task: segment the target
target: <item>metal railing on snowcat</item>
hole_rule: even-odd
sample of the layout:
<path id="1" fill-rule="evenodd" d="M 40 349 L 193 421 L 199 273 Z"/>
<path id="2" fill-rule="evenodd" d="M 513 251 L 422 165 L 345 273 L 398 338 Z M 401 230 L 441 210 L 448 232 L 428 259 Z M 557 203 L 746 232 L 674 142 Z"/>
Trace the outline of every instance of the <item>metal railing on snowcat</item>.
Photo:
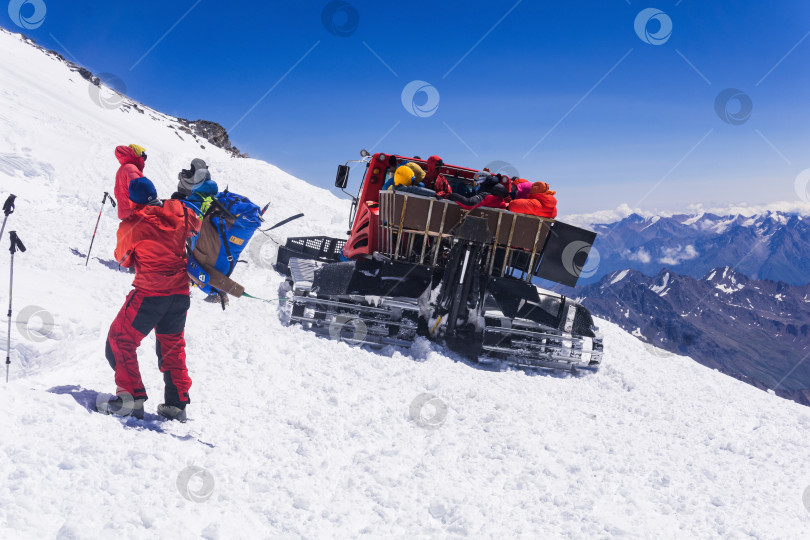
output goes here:
<path id="1" fill-rule="evenodd" d="M 563 257 L 556 246 L 562 242 L 570 245 L 572 234 L 582 237 L 589 247 L 593 240 L 590 232 L 550 219 L 493 208 L 483 207 L 466 210 L 454 202 L 400 191 L 380 192 L 378 251 L 392 259 L 437 267 L 443 266 L 443 257 L 451 247 L 455 234 L 468 216 L 485 219 L 492 239 L 485 244 L 486 253 L 482 260 L 481 272 L 491 276 L 503 277 L 507 275 L 530 282 L 533 277 L 567 281 L 578 276 L 574 254 L 568 253 Z"/>

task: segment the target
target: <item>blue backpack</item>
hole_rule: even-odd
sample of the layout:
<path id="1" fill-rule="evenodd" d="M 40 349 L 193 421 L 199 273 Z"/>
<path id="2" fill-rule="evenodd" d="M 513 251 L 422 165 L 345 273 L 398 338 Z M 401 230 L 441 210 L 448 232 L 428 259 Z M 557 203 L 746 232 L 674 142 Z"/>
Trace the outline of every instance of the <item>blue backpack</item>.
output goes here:
<path id="1" fill-rule="evenodd" d="M 210 277 L 209 272 L 205 268 L 212 268 L 226 276 L 230 276 L 233 272 L 241 254 L 251 238 L 263 221 L 261 208 L 245 197 L 231 192 L 227 191 L 219 193 L 205 217 L 201 234 L 192 240 L 191 253 L 188 259 L 187 270 L 199 287 L 209 295 L 217 291 L 209 283 Z M 219 242 L 218 252 L 204 254 L 204 259 L 195 249 L 202 234 L 216 234 Z"/>

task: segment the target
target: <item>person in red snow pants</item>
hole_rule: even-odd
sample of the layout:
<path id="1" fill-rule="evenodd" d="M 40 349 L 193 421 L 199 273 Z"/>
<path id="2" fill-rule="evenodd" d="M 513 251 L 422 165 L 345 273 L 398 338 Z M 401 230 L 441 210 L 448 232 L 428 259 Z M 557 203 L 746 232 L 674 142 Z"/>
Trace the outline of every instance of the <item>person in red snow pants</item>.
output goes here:
<path id="1" fill-rule="evenodd" d="M 142 406 L 147 396 L 138 365 L 137 350 L 144 337 L 154 329 L 157 341 L 156 349 L 160 371 L 164 374 L 165 390 L 165 403 L 158 407 L 158 412 L 163 415 L 167 406 L 173 409 L 172 418 L 184 410 L 189 401 L 190 380 L 186 366 L 184 331 L 189 304 L 189 282 L 186 270 L 186 239 L 199 232 L 201 222 L 194 212 L 187 209 L 180 200 L 159 201 L 153 184 L 146 178 L 140 178 L 132 181 L 129 187 L 129 199 L 133 203 L 132 214 L 121 222 L 117 233 L 116 260 L 124 267 L 134 266 L 136 272 L 132 290 L 110 328 L 105 349 L 105 356 L 115 372 L 116 396 L 128 395 L 133 398 L 142 417 Z M 120 414 L 120 401 L 104 407 L 106 413 Z M 126 410 L 121 415 L 127 415 L 132 411 Z"/>
<path id="2" fill-rule="evenodd" d="M 165 389 L 165 404 L 183 409 L 190 402 L 189 393 L 191 382 L 186 365 L 184 329 L 190 302 L 188 294 L 158 295 L 139 289 L 129 292 L 126 302 L 111 325 L 106 345 L 106 358 L 115 372 L 115 381 L 119 394 L 122 390 L 137 399 L 147 400 L 147 395 L 140 373 L 137 357 L 137 350 L 141 342 L 151 331 L 155 331 L 158 366 L 164 377 Z"/>

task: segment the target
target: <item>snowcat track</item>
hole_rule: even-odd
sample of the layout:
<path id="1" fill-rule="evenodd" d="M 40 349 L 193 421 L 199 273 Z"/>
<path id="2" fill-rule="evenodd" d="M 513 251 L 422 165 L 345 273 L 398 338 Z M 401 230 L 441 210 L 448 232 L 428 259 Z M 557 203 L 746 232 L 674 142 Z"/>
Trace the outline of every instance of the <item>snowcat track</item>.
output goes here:
<path id="1" fill-rule="evenodd" d="M 389 345 L 406 348 L 410 348 L 417 335 L 417 325 L 416 318 L 419 307 L 402 302 L 391 302 L 394 306 L 389 306 L 383 301 L 384 307 L 369 306 L 354 300 L 333 297 L 325 298 L 307 295 L 304 291 L 296 291 L 292 297 L 293 313 L 289 319 L 320 336 L 356 345 L 384 346 Z M 414 312 L 412 318 L 404 314 L 408 311 Z"/>
<path id="2" fill-rule="evenodd" d="M 486 363 L 502 363 L 515 368 L 532 369 L 565 370 L 574 371 L 583 369 L 594 371 L 600 366 L 603 350 L 602 341 L 600 337 L 586 338 L 566 333 L 527 321 L 511 320 L 505 317 L 492 317 L 490 314 L 487 318 L 484 334 L 484 343 L 479 361 Z M 493 324 L 500 318 L 501 326 Z"/>
<path id="3" fill-rule="evenodd" d="M 298 312 L 309 310 L 309 316 L 293 314 L 290 319 L 322 337 L 338 340 L 355 345 L 383 346 L 388 345 L 409 348 L 418 335 L 418 306 L 398 301 L 392 301 L 396 308 L 371 306 L 341 298 L 309 296 L 302 290 L 292 297 L 293 307 L 298 306 Z M 485 329 L 482 353 L 476 361 L 485 364 L 501 364 L 520 369 L 562 370 L 569 371 L 598 369 L 602 354 L 602 343 L 600 338 L 583 338 L 528 322 L 503 318 L 507 326 L 495 326 L 490 319 Z M 396 319 L 404 311 L 412 311 L 412 317 Z M 352 321 L 360 321 L 364 327 L 358 331 Z M 348 336 L 343 328 L 347 325 L 355 328 Z M 403 338 L 403 331 L 408 338 Z"/>
<path id="4" fill-rule="evenodd" d="M 290 262 L 291 277 L 287 290 L 291 312 L 287 318 L 288 322 L 297 324 L 319 336 L 356 345 L 410 347 L 418 336 L 442 342 L 444 337 L 435 338 L 429 329 L 430 323 L 418 298 L 365 296 L 358 294 L 318 294 L 313 286 L 316 270 L 325 263 L 293 258 Z M 482 315 L 481 326 L 460 342 L 444 341 L 449 349 L 483 364 L 494 364 L 528 370 L 559 370 L 575 372 L 579 370 L 598 370 L 602 355 L 602 339 L 597 335 L 592 337 L 582 336 L 569 332 L 574 326 L 573 310 L 569 309 L 565 328 L 552 327 L 537 321 L 520 317 L 509 318 L 499 309 L 490 307 Z"/>

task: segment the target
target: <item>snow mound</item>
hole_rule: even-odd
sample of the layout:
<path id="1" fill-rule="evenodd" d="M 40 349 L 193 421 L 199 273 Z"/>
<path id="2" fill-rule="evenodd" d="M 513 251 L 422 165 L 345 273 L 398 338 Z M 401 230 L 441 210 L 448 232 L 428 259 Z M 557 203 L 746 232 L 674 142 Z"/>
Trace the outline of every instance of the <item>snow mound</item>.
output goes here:
<path id="1" fill-rule="evenodd" d="M 112 373 L 103 356 L 105 333 L 130 287 L 131 277 L 117 270 L 111 256 L 117 224 L 113 208 L 105 209 L 90 266 L 83 260 L 104 191 L 112 191 L 115 144 L 141 143 L 149 150 L 147 171 L 164 197 L 172 192 L 178 171 L 195 156 L 208 160 L 215 180 L 262 203 L 270 201 L 269 222 L 303 210 L 308 216 L 283 228 L 284 234 L 344 234 L 349 204 L 260 161 L 232 158 L 224 151 L 178 135 L 172 118 L 143 108 L 103 109 L 88 97 L 87 83 L 63 64 L 8 33 L 0 32 L 2 90 L 0 94 L 0 187 L 20 197 L 10 223 L 30 249 L 15 260 L 15 315 L 25 313 L 13 327 L 12 380 L 0 390 L 0 538 L 196 537 L 207 538 L 405 536 L 540 537 L 745 537 L 805 537 L 810 521 L 801 496 L 810 479 L 810 415 L 805 408 L 760 391 L 680 357 L 653 350 L 614 325 L 601 321 L 607 352 L 600 373 L 580 377 L 488 371 L 474 367 L 422 340 L 408 353 L 391 348 L 375 353 L 281 326 L 273 303 L 236 299 L 225 313 L 193 293 L 186 335 L 192 380 L 190 421 L 182 425 L 160 422 L 154 413 L 163 385 L 148 337 L 141 350 L 141 366 L 149 396 L 145 421 L 124 421 L 89 412 L 113 387 Z M 263 248 L 273 244 L 259 235 L 235 276 L 252 294 L 272 300 L 282 279 L 268 267 Z"/>

